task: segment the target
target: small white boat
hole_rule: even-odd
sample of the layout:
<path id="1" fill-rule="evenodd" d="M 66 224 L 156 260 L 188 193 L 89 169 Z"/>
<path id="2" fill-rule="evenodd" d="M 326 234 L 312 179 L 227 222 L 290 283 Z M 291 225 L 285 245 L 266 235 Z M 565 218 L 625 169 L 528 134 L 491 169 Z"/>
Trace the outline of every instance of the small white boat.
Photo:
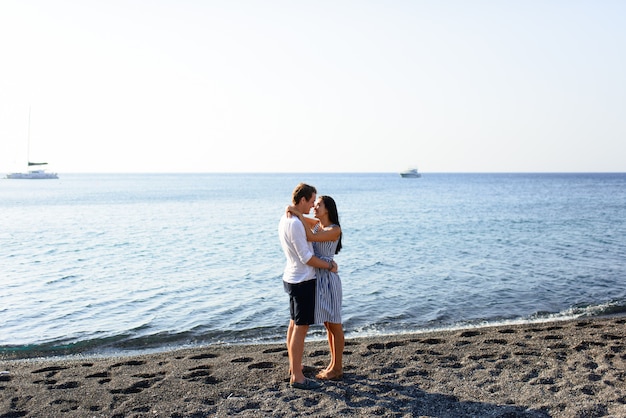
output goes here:
<path id="1" fill-rule="evenodd" d="M 412 168 L 414 169 L 410 169 L 403 171 L 400 173 L 401 177 L 406 178 L 417 178 L 421 177 L 421 175 L 416 168 Z"/>
<path id="2" fill-rule="evenodd" d="M 30 170 L 25 173 L 13 173 L 7 174 L 6 178 L 9 179 L 58 179 L 57 173 L 47 172 L 41 168 L 36 170 Z M 29 165 L 43 165 L 48 163 L 30 163 L 29 161 Z"/>
<path id="3" fill-rule="evenodd" d="M 36 169 L 30 170 L 30 169 L 26 172 L 19 172 L 7 174 L 6 177 L 8 179 L 58 179 L 57 173 L 47 172 L 43 169 Z M 39 163 L 30 161 L 30 110 L 29 108 L 28 133 L 28 149 L 27 153 L 28 165 L 29 168 L 33 166 L 43 166 L 48 164 L 44 162 Z"/>

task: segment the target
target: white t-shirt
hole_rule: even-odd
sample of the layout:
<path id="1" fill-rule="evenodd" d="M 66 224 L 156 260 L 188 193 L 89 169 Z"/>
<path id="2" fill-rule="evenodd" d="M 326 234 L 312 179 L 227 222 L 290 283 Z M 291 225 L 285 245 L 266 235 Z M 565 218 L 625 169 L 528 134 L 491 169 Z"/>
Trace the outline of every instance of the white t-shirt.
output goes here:
<path id="1" fill-rule="evenodd" d="M 293 284 L 304 282 L 315 278 L 315 272 L 314 268 L 306 264 L 314 254 L 312 243 L 307 241 L 304 226 L 298 217 L 294 216 L 288 218 L 284 213 L 279 222 L 278 231 L 279 237 L 283 251 L 287 260 L 283 275 L 283 281 Z"/>

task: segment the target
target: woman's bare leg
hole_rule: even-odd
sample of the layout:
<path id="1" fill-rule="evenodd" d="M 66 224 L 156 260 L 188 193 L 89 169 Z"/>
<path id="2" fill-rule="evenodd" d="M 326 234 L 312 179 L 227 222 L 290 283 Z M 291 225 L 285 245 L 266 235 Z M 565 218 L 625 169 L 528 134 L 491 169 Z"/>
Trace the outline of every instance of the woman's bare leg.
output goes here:
<path id="1" fill-rule="evenodd" d="M 329 365 L 326 369 L 319 373 L 317 377 L 321 379 L 333 379 L 340 378 L 343 374 L 342 367 L 343 349 L 344 351 L 345 341 L 342 324 L 332 323 L 325 323 L 327 330 L 331 357 L 331 361 Z"/>

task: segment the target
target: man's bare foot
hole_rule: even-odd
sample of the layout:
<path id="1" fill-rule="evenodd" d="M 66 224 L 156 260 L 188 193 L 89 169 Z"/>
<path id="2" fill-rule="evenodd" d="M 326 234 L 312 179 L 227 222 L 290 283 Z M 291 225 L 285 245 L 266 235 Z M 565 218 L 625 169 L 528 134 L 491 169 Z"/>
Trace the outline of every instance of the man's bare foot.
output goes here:
<path id="1" fill-rule="evenodd" d="M 316 368 L 315 368 L 311 366 L 307 366 L 303 365 L 301 370 L 303 374 L 311 374 L 316 371 Z M 290 367 L 288 373 L 290 376 L 292 375 L 291 368 Z"/>

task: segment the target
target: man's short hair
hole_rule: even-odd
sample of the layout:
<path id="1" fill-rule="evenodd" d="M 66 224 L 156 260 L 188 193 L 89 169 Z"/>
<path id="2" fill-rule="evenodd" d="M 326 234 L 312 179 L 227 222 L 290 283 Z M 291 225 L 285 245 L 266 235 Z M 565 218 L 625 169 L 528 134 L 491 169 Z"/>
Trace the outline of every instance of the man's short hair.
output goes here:
<path id="1" fill-rule="evenodd" d="M 317 194 L 316 187 L 303 183 L 299 183 L 293 191 L 292 196 L 292 200 L 294 205 L 298 204 L 303 197 L 308 201 L 314 195 L 312 194 Z"/>

